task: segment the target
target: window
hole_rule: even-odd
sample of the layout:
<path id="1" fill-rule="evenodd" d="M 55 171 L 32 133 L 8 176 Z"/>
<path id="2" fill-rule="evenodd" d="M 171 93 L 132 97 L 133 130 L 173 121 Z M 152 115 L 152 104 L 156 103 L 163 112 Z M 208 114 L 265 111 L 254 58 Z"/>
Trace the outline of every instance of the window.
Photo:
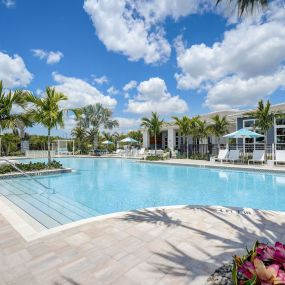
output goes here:
<path id="1" fill-rule="evenodd" d="M 277 127 L 276 130 L 276 142 L 279 143 L 285 143 L 285 127 Z"/>
<path id="2" fill-rule="evenodd" d="M 285 125 L 285 116 L 281 118 L 277 118 L 276 121 L 276 125 Z"/>
<path id="3" fill-rule="evenodd" d="M 253 119 L 249 120 L 244 120 L 243 124 L 244 122 L 244 128 L 253 128 L 255 124 L 255 120 Z"/>
<path id="4" fill-rule="evenodd" d="M 177 149 L 179 146 L 179 134 L 180 133 L 176 132 L 176 142 L 175 145 Z"/>
<path id="5" fill-rule="evenodd" d="M 260 134 L 264 135 L 264 134 L 260 129 L 256 128 L 255 127 L 256 123 L 257 125 L 258 120 L 254 119 L 243 120 L 243 127 L 248 129 L 252 131 L 254 131 Z M 257 144 L 264 143 L 264 137 L 259 137 L 261 138 L 244 138 L 245 144 Z"/>
<path id="6" fill-rule="evenodd" d="M 168 139 L 167 135 L 164 139 L 164 142 L 165 148 L 168 148 Z"/>

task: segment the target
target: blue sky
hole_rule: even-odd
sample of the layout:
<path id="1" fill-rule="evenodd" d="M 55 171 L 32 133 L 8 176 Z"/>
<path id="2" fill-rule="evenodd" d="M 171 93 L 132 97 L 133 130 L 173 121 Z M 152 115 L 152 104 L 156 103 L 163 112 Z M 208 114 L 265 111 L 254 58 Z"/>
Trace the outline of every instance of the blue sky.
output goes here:
<path id="1" fill-rule="evenodd" d="M 68 108 L 99 102 L 113 109 L 114 115 L 121 124 L 121 130 L 135 129 L 139 122 L 139 118 L 157 110 L 163 118 L 168 119 L 173 115 L 193 115 L 227 109 L 240 109 L 253 107 L 259 99 L 268 98 L 274 103 L 284 102 L 285 71 L 284 67 L 285 53 L 285 38 L 284 15 L 277 1 L 266 12 L 259 11 L 252 17 L 237 19 L 235 7 L 214 6 L 212 0 L 159 0 L 136 1 L 132 0 L 99 0 L 40 0 L 0 0 L 0 29 L 1 33 L 0 48 L 0 77 L 7 88 L 24 88 L 32 91 L 41 96 L 45 86 L 54 86 L 70 97 Z M 72 119 L 68 119 L 66 128 L 70 129 L 73 125 Z M 36 127 L 32 132 L 42 132 L 41 128 Z"/>

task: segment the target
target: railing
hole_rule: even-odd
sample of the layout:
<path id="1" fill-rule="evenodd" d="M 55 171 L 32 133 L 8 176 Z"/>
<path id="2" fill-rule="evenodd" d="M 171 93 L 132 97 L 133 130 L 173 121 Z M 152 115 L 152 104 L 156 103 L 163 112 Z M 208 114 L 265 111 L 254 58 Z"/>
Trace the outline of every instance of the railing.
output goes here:
<path id="1" fill-rule="evenodd" d="M 46 190 L 52 190 L 52 194 L 55 194 L 55 192 L 54 188 L 49 187 L 44 184 L 40 182 L 32 176 L 27 173 L 26 172 L 22 170 L 18 167 L 12 162 L 9 159 L 1 157 L 0 160 L 1 162 L 1 160 L 6 162 L 10 165 L 16 170 L 18 171 L 26 177 L 35 182 Z"/>

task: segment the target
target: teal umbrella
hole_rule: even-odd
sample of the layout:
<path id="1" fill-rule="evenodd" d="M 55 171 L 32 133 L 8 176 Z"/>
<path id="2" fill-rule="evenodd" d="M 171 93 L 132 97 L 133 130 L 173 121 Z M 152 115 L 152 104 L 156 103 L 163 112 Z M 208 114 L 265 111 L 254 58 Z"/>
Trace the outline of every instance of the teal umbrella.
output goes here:
<path id="1" fill-rule="evenodd" d="M 264 137 L 264 136 L 255 132 L 251 131 L 246 128 L 242 128 L 244 129 L 241 129 L 232 133 L 228 134 L 223 137 L 227 138 L 255 138 Z"/>
<path id="2" fill-rule="evenodd" d="M 103 141 L 102 144 L 106 145 L 110 145 L 114 143 L 108 140 L 105 141 Z"/>
<path id="3" fill-rule="evenodd" d="M 138 143 L 138 141 L 130 137 L 128 137 L 120 141 L 120 143 Z"/>

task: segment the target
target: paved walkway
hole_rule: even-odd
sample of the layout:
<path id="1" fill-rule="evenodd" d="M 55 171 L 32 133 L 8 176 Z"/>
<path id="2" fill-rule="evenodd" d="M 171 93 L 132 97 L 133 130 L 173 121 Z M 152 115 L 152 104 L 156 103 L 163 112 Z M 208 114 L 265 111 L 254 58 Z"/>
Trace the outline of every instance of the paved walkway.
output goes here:
<path id="1" fill-rule="evenodd" d="M 182 208 L 173 208 L 136 211 L 114 217 L 88 223 L 39 238 L 28 242 L 6 221 L 4 217 L 0 216 L 0 284 L 35 285 L 39 284 L 66 285 L 105 285 L 109 284 L 124 285 L 152 285 L 184 284 L 199 285 L 204 283 L 210 273 L 221 264 L 230 260 L 232 255 L 243 250 L 246 245 L 250 246 L 255 239 L 272 242 L 277 240 L 285 241 L 285 215 L 281 213 L 265 212 L 249 210 L 239 211 L 226 208 L 218 208 L 184 207 Z"/>

